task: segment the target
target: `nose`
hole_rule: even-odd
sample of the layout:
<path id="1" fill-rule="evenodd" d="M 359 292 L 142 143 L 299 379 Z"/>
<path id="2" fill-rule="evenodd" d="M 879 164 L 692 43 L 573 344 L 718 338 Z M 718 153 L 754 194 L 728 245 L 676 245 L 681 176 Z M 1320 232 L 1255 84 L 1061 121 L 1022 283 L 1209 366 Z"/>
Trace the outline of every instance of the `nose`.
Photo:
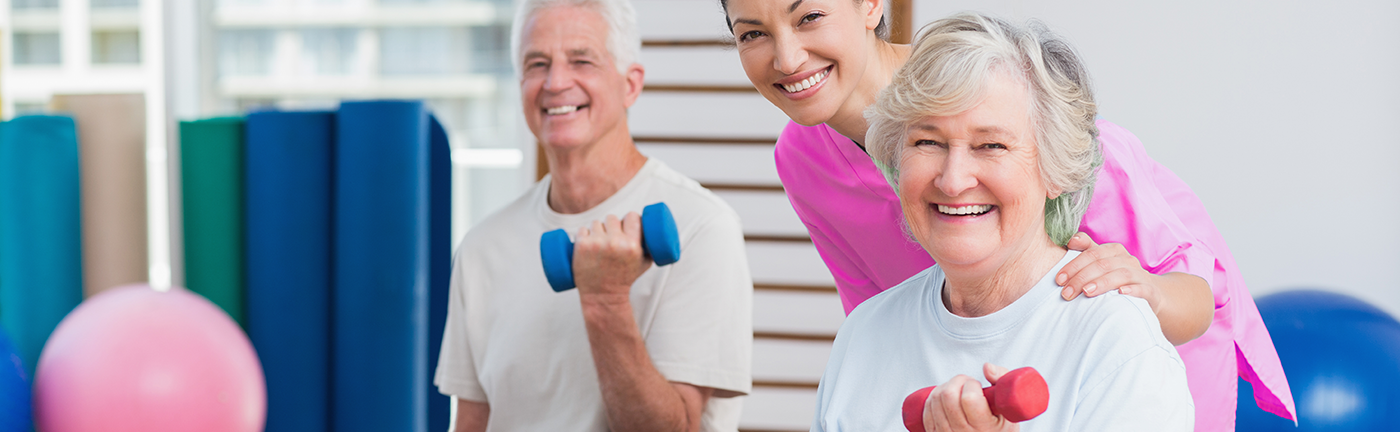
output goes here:
<path id="1" fill-rule="evenodd" d="M 808 58 L 808 55 L 802 42 L 792 35 L 780 35 L 776 37 L 776 50 L 774 60 L 774 69 L 784 74 L 791 74 L 799 72 L 801 65 L 805 63 Z"/>
<path id="2" fill-rule="evenodd" d="M 949 149 L 947 156 L 944 160 L 941 172 L 935 178 L 935 186 L 948 197 L 956 197 L 977 186 L 979 182 L 976 175 L 976 166 L 966 150 L 954 147 Z"/>
<path id="3" fill-rule="evenodd" d="M 567 62 L 555 62 L 549 69 L 546 79 L 543 86 L 544 90 L 551 93 L 557 93 L 571 88 L 575 83 L 574 75 L 571 69 L 567 66 Z"/>

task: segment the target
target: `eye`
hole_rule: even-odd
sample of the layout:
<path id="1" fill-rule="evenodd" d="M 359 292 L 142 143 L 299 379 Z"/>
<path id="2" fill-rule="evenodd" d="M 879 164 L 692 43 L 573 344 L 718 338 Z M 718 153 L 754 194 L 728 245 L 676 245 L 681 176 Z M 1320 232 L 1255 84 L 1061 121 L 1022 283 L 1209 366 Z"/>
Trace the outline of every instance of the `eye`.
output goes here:
<path id="1" fill-rule="evenodd" d="M 996 143 L 987 143 L 982 145 L 982 148 L 987 149 L 994 149 L 1005 150 L 1008 148 L 1004 144 Z"/>
<path id="2" fill-rule="evenodd" d="M 798 24 L 802 24 L 815 21 L 819 19 L 825 15 L 819 12 L 818 12 L 813 12 L 803 16 Z"/>
<path id="3" fill-rule="evenodd" d="M 756 31 L 751 31 L 745 32 L 740 35 L 738 39 L 739 42 L 744 42 L 749 41 L 762 36 L 763 35 L 761 32 L 754 30 Z"/>
<path id="4" fill-rule="evenodd" d="M 943 143 L 932 140 L 928 140 L 917 140 L 914 142 L 914 146 L 919 147 L 929 146 L 941 148 L 945 146 Z"/>
<path id="5" fill-rule="evenodd" d="M 547 63 L 543 61 L 531 61 L 526 63 L 525 68 L 528 70 L 547 66 Z"/>

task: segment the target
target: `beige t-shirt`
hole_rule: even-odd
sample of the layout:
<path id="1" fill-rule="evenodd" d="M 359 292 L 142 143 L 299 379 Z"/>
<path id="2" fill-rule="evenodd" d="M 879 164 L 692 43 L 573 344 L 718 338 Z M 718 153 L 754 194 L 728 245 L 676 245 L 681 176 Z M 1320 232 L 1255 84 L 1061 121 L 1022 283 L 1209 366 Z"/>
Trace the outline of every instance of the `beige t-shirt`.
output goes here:
<path id="1" fill-rule="evenodd" d="M 548 176 L 520 198 L 471 229 L 458 249 L 452 276 L 447 320 L 435 382 L 441 393 L 490 404 L 489 431 L 607 431 L 607 418 L 576 289 L 557 294 L 549 288 L 541 266 L 539 239 L 544 232 L 563 227 L 573 237 L 577 229 L 612 214 L 620 216 L 656 202 L 666 202 L 675 217 L 682 248 L 679 262 L 663 267 L 652 266 L 632 286 L 631 301 L 640 332 L 655 367 L 667 380 L 717 389 L 707 404 L 702 422 L 703 431 L 736 431 L 742 397 L 751 390 L 752 284 L 738 215 L 715 195 L 653 158 L 622 189 L 594 208 L 580 214 L 558 214 L 545 203 L 550 181 Z"/>

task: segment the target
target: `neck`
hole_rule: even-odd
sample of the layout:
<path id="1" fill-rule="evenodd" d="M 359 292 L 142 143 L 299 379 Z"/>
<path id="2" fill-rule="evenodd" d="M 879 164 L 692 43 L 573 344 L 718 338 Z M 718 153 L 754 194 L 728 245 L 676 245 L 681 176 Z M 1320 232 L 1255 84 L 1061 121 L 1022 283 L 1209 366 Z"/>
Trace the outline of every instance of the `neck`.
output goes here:
<path id="1" fill-rule="evenodd" d="M 1067 250 L 1055 244 L 1042 234 L 1044 241 L 1010 252 L 1005 260 L 994 263 L 978 263 L 960 266 L 941 266 L 946 276 L 942 299 L 949 311 L 957 316 L 976 317 L 988 315 L 1009 306 L 1035 286 L 1037 282 L 1063 258 Z"/>
<path id="2" fill-rule="evenodd" d="M 596 142 L 568 148 L 554 147 L 548 144 L 544 145 L 552 180 L 548 192 L 548 205 L 556 212 L 567 214 L 581 213 L 598 205 L 614 194 L 631 180 L 648 160 L 637 150 L 629 134 L 607 134 Z"/>
<path id="3" fill-rule="evenodd" d="M 874 47 L 868 65 L 855 89 L 834 116 L 825 123 L 845 136 L 865 145 L 865 136 L 868 126 L 864 117 L 864 110 L 874 103 L 880 93 L 890 82 L 894 74 L 906 61 L 910 55 L 912 47 L 908 45 L 899 45 L 884 41 L 872 35 Z"/>

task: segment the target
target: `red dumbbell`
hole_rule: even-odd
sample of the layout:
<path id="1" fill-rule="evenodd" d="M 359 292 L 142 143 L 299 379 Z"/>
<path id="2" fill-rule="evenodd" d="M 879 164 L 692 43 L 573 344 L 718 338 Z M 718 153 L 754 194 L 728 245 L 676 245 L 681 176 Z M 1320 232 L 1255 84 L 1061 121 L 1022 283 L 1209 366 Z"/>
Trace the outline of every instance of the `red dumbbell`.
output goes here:
<path id="1" fill-rule="evenodd" d="M 1012 422 L 1022 422 L 1033 418 L 1041 414 L 1048 408 L 1048 387 L 1043 377 L 1032 367 L 1023 367 L 1009 372 L 1002 376 L 996 384 L 983 389 L 984 397 L 989 401 L 991 414 L 1001 416 Z M 902 408 L 904 423 L 909 432 L 924 432 L 923 415 L 925 404 L 930 393 L 937 386 L 931 386 L 913 392 L 904 400 Z"/>

